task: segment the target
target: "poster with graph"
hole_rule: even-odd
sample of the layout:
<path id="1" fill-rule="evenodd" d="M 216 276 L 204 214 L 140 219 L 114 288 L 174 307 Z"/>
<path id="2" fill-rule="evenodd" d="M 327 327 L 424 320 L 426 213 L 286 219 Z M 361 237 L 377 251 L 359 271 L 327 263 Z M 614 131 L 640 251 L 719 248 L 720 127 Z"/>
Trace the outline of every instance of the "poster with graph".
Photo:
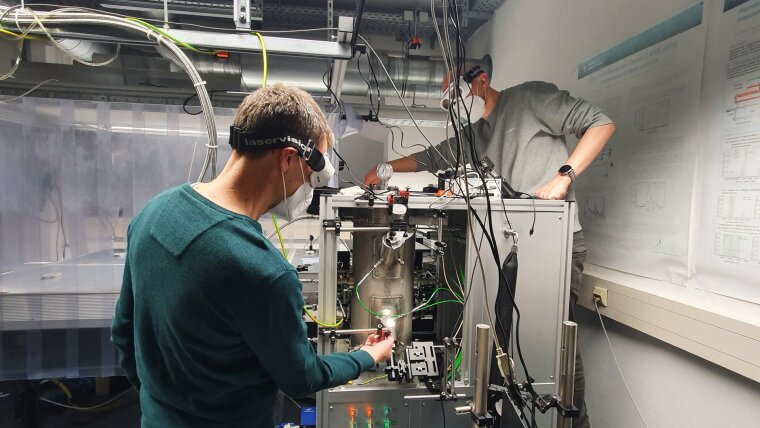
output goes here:
<path id="1" fill-rule="evenodd" d="M 582 63 L 578 67 L 577 95 L 598 105 L 616 124 L 616 134 L 576 184 L 580 217 L 589 250 L 588 262 L 632 274 L 684 285 L 688 276 L 689 230 L 694 177 L 694 167 L 698 151 L 698 120 L 704 48 L 703 4 L 701 2 Z"/>
<path id="2" fill-rule="evenodd" d="M 707 90 L 705 99 L 710 112 L 707 125 L 703 183 L 703 199 L 695 268 L 695 280 L 697 287 L 715 293 L 753 302 L 760 303 L 760 214 L 760 0 L 725 0 L 721 15 L 714 20 L 715 29 L 709 42 L 716 55 L 706 65 Z"/>

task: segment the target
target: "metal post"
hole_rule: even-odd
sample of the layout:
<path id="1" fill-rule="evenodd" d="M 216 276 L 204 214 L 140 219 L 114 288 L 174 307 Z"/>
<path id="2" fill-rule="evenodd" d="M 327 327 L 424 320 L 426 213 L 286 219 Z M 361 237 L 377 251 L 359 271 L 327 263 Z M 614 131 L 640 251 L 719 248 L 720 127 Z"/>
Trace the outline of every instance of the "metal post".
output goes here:
<path id="1" fill-rule="evenodd" d="M 337 309 L 337 248 L 338 234 L 325 228 L 321 228 L 319 233 L 320 243 L 319 254 L 318 293 L 319 313 L 321 318 L 327 322 L 335 322 Z M 329 419 L 329 390 L 324 390 L 317 393 L 317 407 L 318 427 L 327 428 Z M 320 203 L 320 220 L 334 219 L 338 214 L 332 203 L 332 197 L 322 195 Z M 318 355 L 329 355 L 335 352 L 335 343 L 329 337 L 318 336 Z"/>
<path id="2" fill-rule="evenodd" d="M 454 339 L 450 339 L 449 345 L 451 346 L 447 346 L 446 351 L 450 356 L 452 370 L 451 373 L 451 378 L 449 381 L 449 396 L 453 398 L 457 396 L 455 388 L 456 384 L 456 376 L 457 372 L 456 359 L 456 355 L 454 343 Z"/>
<path id="3" fill-rule="evenodd" d="M 451 376 L 453 380 L 454 374 L 454 362 L 453 358 L 450 363 L 450 354 L 451 352 L 449 338 L 443 338 L 444 346 L 444 365 L 447 369 L 445 370 L 443 375 L 444 377 L 441 383 L 442 395 L 442 399 L 446 399 L 448 394 L 453 392 L 451 389 L 451 383 L 448 377 L 448 367 L 451 366 Z"/>
<path id="4" fill-rule="evenodd" d="M 560 360 L 559 395 L 561 404 L 565 407 L 571 407 L 573 403 L 574 383 L 576 357 L 577 335 L 577 323 L 570 321 L 564 321 L 562 328 L 562 344 Z M 559 415 L 557 424 L 558 428 L 571 428 L 572 424 L 572 418 L 565 418 Z"/>
<path id="5" fill-rule="evenodd" d="M 443 218 L 440 214 L 437 219 L 437 228 L 438 226 L 437 234 L 437 238 L 438 242 L 443 242 L 443 231 L 444 223 Z M 441 268 L 442 261 L 442 257 L 445 257 L 445 254 L 436 257 L 436 275 L 439 281 L 442 273 Z"/>
<path id="6" fill-rule="evenodd" d="M 481 417 L 487 415 L 487 393 L 489 381 L 490 360 L 491 350 L 490 327 L 485 324 L 478 324 L 476 327 L 476 350 L 475 373 L 475 385 L 473 405 L 473 412 L 476 416 Z M 473 428 L 478 427 L 473 421 Z"/>
<path id="7" fill-rule="evenodd" d="M 333 31 L 330 29 L 334 27 L 333 15 L 334 13 L 334 0 L 327 0 L 327 40 L 331 42 Z"/>
<path id="8" fill-rule="evenodd" d="M 164 0 L 163 4 L 164 8 L 164 29 L 169 30 L 170 28 L 168 20 L 169 19 L 168 8 L 168 0 Z"/>

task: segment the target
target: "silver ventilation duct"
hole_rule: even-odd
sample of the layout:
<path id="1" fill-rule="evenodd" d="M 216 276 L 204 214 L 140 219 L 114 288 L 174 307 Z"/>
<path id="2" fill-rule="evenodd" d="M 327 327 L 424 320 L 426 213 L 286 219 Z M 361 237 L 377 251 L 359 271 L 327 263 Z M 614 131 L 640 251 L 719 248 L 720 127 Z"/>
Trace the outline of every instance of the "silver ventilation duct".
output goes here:
<path id="1" fill-rule="evenodd" d="M 113 58 L 116 53 L 117 45 L 108 43 L 94 42 L 89 40 L 75 39 L 56 39 L 58 46 L 57 48 L 50 40 L 33 41 L 27 44 L 26 55 L 26 59 L 31 62 L 72 65 L 75 59 L 87 63 L 95 63 Z"/>
<path id="2" fill-rule="evenodd" d="M 383 61 L 399 91 L 403 93 L 405 98 L 428 99 L 439 99 L 441 92 L 441 85 L 445 72 L 443 60 L 401 58 L 380 54 Z M 326 92 L 327 72 L 330 68 L 330 61 L 278 56 L 270 56 L 268 60 L 268 82 L 280 81 L 292 85 L 296 85 L 309 92 L 321 94 Z M 349 62 L 343 79 L 342 94 L 352 96 L 369 96 L 368 82 L 373 83 L 374 81 L 366 56 L 362 56 L 357 60 Z M 261 57 L 254 55 L 243 55 L 240 61 L 242 91 L 249 91 L 261 87 L 262 77 L 262 68 Z M 380 86 L 380 97 L 396 97 L 396 93 L 379 64 L 373 62 L 375 76 Z M 491 66 L 490 57 L 479 60 L 469 60 L 467 62 L 480 65 L 490 74 Z M 215 69 L 200 63 L 197 64 L 212 73 Z"/>
<path id="3" fill-rule="evenodd" d="M 296 86 L 310 93 L 325 93 L 326 89 L 322 79 L 330 66 L 330 60 L 300 58 L 296 57 L 277 56 L 269 55 L 268 60 L 267 83 L 281 82 Z M 241 76 L 241 91 L 250 91 L 260 87 L 263 80 L 263 66 L 259 55 L 243 55 L 240 60 Z"/>
<path id="4" fill-rule="evenodd" d="M 381 58 L 398 89 L 405 98 L 416 100 L 438 100 L 441 93 L 441 86 L 445 73 L 445 67 L 442 60 L 428 59 L 402 58 L 380 53 Z M 270 55 L 268 59 L 267 82 L 281 82 L 299 87 L 313 94 L 326 94 L 328 81 L 328 72 L 331 68 L 331 60 Z M 193 54 L 189 56 L 196 68 L 202 76 L 240 76 L 240 91 L 251 91 L 260 87 L 263 80 L 263 66 L 261 56 L 246 54 L 232 54 L 226 59 L 220 59 L 209 55 Z M 374 77 L 366 54 L 347 63 L 341 91 L 342 95 L 366 97 L 370 95 L 368 82 L 374 86 L 374 78 L 379 84 L 381 97 L 397 97 L 396 93 L 378 62 L 373 60 Z M 479 60 L 471 59 L 466 62 L 479 65 L 490 74 L 491 68 L 490 56 Z M 160 54 L 171 61 L 173 57 L 162 49 L 158 49 Z M 181 69 L 172 61 L 171 70 L 178 73 Z"/>
<path id="5" fill-rule="evenodd" d="M 75 39 L 57 39 L 57 42 L 61 49 L 80 61 L 89 63 L 94 62 L 98 62 L 98 58 L 103 58 L 107 59 L 113 57 L 116 53 L 116 45 L 107 43 L 98 43 L 87 40 Z"/>

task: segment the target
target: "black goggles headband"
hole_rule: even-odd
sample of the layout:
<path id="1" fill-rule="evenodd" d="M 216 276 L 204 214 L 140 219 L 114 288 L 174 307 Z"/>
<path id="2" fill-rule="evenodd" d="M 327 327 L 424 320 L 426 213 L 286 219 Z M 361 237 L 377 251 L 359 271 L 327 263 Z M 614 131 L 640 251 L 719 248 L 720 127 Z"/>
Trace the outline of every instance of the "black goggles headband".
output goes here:
<path id="1" fill-rule="evenodd" d="M 277 136 L 265 135 L 254 132 L 246 131 L 234 126 L 230 126 L 229 142 L 230 146 L 234 149 L 242 152 L 252 150 L 267 150 L 291 147 L 296 149 L 301 157 L 305 159 L 310 168 L 314 171 L 320 171 L 325 168 L 325 160 L 322 153 L 316 149 L 314 142 L 309 139 L 305 141 L 296 137 L 290 136 Z"/>
<path id="2" fill-rule="evenodd" d="M 473 67 L 468 71 L 467 71 L 463 77 L 466 83 L 470 84 L 477 77 L 485 72 L 479 65 L 476 65 Z"/>

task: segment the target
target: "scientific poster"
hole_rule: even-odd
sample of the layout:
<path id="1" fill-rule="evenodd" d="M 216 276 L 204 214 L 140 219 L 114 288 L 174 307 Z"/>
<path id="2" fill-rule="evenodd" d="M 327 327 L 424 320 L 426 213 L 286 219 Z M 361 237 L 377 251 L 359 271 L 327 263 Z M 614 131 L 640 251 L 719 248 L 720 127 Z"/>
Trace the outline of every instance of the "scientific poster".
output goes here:
<path id="1" fill-rule="evenodd" d="M 696 287 L 719 294 L 760 303 L 760 1 L 724 0 L 722 11 L 711 22 L 710 54 L 706 66 L 706 90 L 705 98 L 708 114 L 703 174 L 703 200 L 696 255 Z"/>
<path id="2" fill-rule="evenodd" d="M 577 94 L 599 106 L 616 124 L 616 133 L 594 163 L 579 179 L 576 185 L 579 213 L 589 251 L 587 262 L 633 274 L 684 285 L 688 275 L 689 230 L 695 166 L 699 144 L 700 95 L 705 41 L 705 26 L 703 22 L 703 2 L 680 13 L 580 64 L 578 68 Z"/>

